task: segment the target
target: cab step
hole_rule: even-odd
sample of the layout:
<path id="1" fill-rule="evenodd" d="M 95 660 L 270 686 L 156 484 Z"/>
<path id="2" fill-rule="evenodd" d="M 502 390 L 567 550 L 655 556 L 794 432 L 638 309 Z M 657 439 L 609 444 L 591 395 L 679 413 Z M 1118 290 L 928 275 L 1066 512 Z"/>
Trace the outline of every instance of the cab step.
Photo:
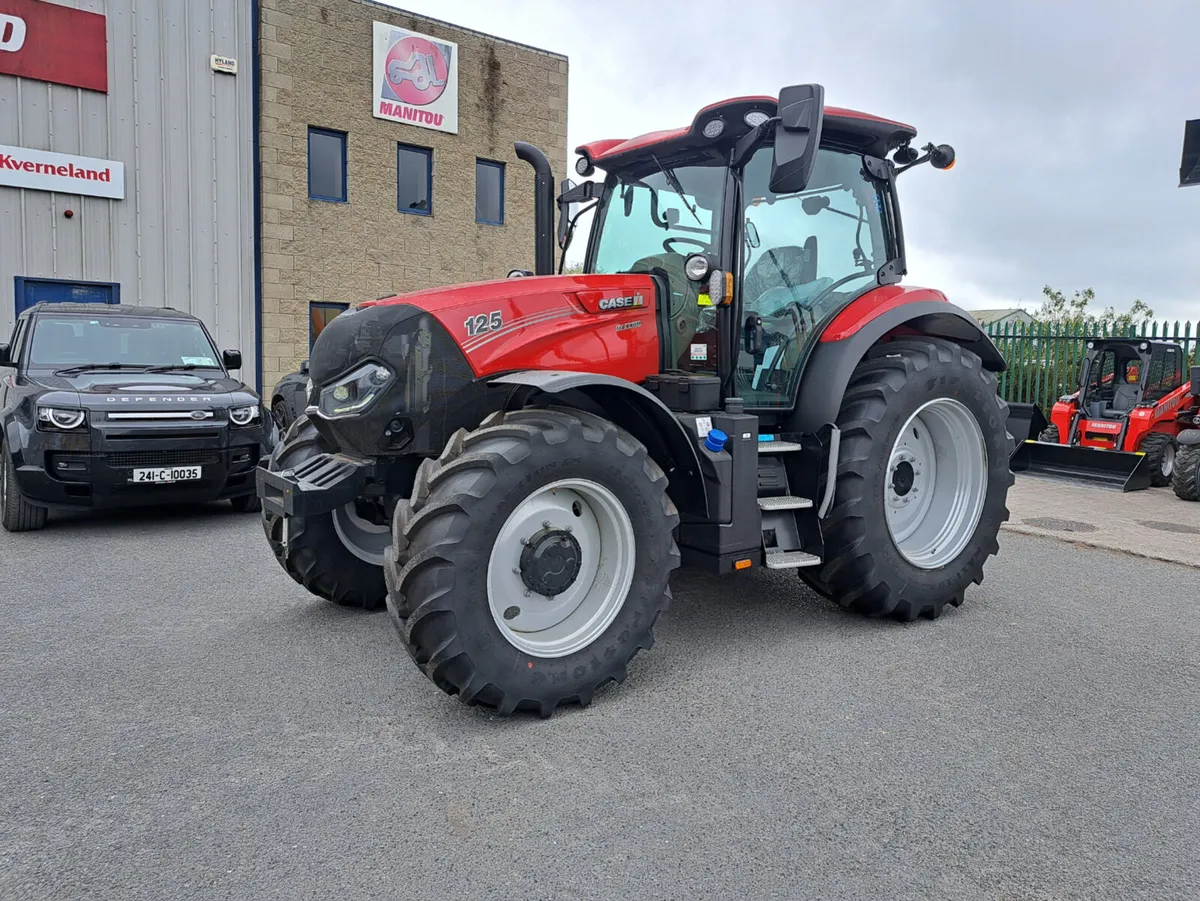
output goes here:
<path id="1" fill-rule="evenodd" d="M 781 440 L 760 440 L 758 443 L 758 453 L 763 454 L 793 452 L 798 452 L 803 450 L 803 444 Z"/>
<path id="2" fill-rule="evenodd" d="M 765 555 L 765 566 L 770 569 L 793 569 L 818 565 L 822 562 L 819 557 L 802 551 L 768 551 Z"/>
<path id="3" fill-rule="evenodd" d="M 758 507 L 765 512 L 771 512 L 812 508 L 814 504 L 812 500 L 807 498 L 791 496 L 770 496 L 758 498 Z"/>

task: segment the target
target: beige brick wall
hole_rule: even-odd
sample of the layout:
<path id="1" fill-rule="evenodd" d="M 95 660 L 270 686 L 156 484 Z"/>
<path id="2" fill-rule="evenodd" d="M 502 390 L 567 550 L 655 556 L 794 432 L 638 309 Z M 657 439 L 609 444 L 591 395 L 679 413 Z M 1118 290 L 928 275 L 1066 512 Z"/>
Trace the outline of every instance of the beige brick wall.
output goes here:
<path id="1" fill-rule="evenodd" d="M 459 282 L 501 277 L 513 267 L 533 268 L 533 172 L 513 152 L 514 141 L 530 141 L 548 155 L 557 180 L 567 177 L 567 58 L 532 49 L 363 0 L 261 0 L 262 97 L 261 104 L 263 380 L 266 391 L 308 356 L 309 306 L 314 301 L 351 302 Z M 384 21 L 459 44 L 459 131 L 455 135 L 372 117 L 372 22 Z M 307 190 L 307 130 L 310 125 L 348 132 L 348 204 L 309 200 Z M 433 215 L 425 218 L 396 210 L 396 147 L 398 142 L 433 148 Z M 475 223 L 475 158 L 505 161 L 505 225 L 492 226 Z"/>

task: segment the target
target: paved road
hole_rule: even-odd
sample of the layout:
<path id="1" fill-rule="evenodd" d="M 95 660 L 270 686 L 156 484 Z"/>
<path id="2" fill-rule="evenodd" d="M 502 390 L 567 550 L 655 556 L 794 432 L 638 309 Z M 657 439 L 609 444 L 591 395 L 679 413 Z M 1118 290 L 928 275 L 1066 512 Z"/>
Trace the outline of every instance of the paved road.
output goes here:
<path id="1" fill-rule="evenodd" d="M 1200 634 L 1196 571 L 1006 532 L 1002 556 L 962 609 L 909 627 L 844 616 L 777 573 L 726 581 L 683 574 L 655 649 L 639 658 L 626 685 L 602 693 L 593 707 L 541 719 L 498 720 L 441 696 L 408 663 L 384 615 L 352 614 L 311 599 L 274 567 L 252 518 L 216 507 L 192 516 L 78 519 L 26 537 L 0 533 L 0 718 L 0 899 L 29 899 L 541 899 L 1195 899 L 1200 877 Z"/>

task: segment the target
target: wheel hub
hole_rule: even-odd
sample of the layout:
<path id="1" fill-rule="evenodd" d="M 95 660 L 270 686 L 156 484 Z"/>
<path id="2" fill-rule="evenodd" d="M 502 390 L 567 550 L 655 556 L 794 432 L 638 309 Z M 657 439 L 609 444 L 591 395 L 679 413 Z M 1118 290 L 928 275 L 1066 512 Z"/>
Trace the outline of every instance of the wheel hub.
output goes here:
<path id="1" fill-rule="evenodd" d="M 582 550 L 576 538 L 568 531 L 550 528 L 544 528 L 527 541 L 520 557 L 520 575 L 526 587 L 537 594 L 552 598 L 567 590 L 575 581 L 580 571 L 582 562 Z"/>

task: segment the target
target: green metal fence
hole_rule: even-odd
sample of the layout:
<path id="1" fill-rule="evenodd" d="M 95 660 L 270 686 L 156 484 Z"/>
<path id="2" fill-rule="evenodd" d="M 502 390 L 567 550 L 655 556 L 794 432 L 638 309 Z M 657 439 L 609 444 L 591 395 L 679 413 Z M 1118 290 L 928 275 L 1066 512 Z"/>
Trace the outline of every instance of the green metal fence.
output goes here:
<path id="1" fill-rule="evenodd" d="M 1090 325 L 1082 322 L 1025 324 L 1020 322 L 987 326 L 987 331 L 1008 363 L 1008 370 L 1001 374 L 1000 392 L 1007 401 L 1038 404 L 1047 416 L 1058 397 L 1076 391 L 1080 364 L 1086 352 L 1086 342 L 1089 337 L 1142 337 L 1176 341 L 1182 346 L 1189 365 L 1200 365 L 1200 322 L 1149 322 L 1128 328 L 1114 329 L 1107 324 Z"/>

